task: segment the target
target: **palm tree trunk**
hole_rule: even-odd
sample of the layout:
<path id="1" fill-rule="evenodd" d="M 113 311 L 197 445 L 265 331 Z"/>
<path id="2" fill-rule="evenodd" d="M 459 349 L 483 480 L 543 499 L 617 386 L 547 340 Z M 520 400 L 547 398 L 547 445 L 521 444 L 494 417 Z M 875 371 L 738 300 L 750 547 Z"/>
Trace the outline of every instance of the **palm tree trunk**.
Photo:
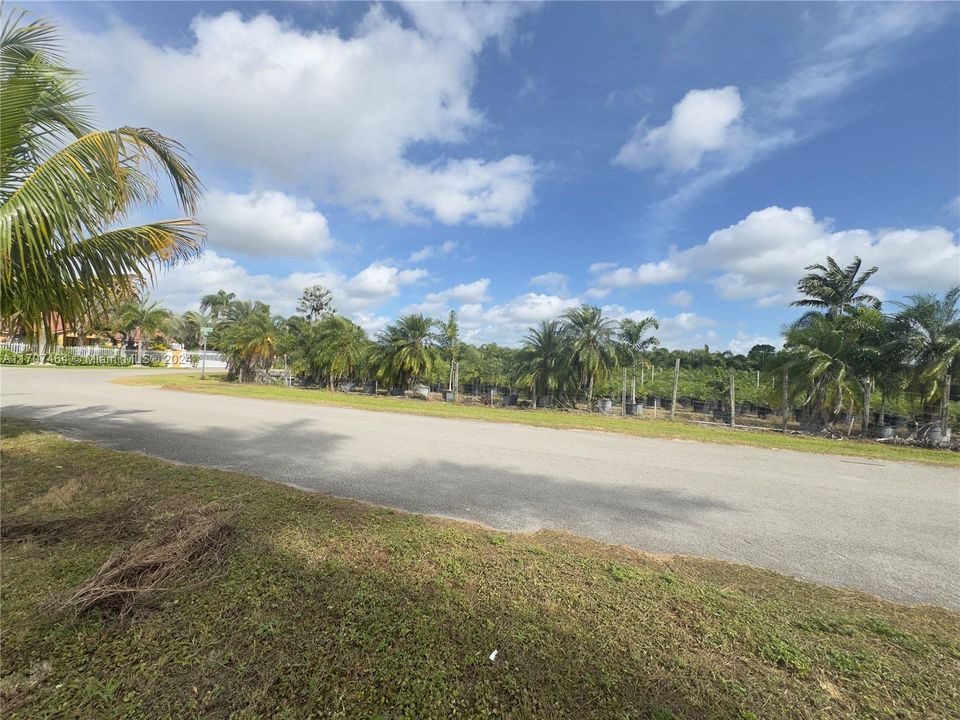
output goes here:
<path id="1" fill-rule="evenodd" d="M 588 402 L 588 411 L 592 409 L 592 397 L 593 393 L 594 377 L 592 372 L 589 377 L 588 388 L 588 394 L 587 398 Z"/>
<path id="2" fill-rule="evenodd" d="M 852 435 L 852 431 L 855 420 L 855 416 L 854 409 L 855 409 L 853 396 L 851 397 L 849 409 L 850 422 L 849 423 L 847 437 L 849 437 Z"/>
<path id="3" fill-rule="evenodd" d="M 537 404 L 537 398 L 536 381 L 534 381 L 531 386 L 532 404 L 532 408 L 536 410 Z"/>
<path id="4" fill-rule="evenodd" d="M 137 360 L 138 364 L 142 364 L 143 358 L 143 329 L 138 327 L 138 341 Z"/>
<path id="5" fill-rule="evenodd" d="M 886 393 L 881 391 L 881 398 L 879 410 L 879 426 L 881 427 L 885 426 L 885 409 Z"/>
<path id="6" fill-rule="evenodd" d="M 631 403 L 636 406 L 636 379 L 637 381 L 636 365 L 634 365 L 632 374 L 631 397 Z"/>
<path id="7" fill-rule="evenodd" d="M 863 416 L 861 432 L 861 436 L 866 436 L 869 428 L 872 385 L 872 379 L 868 377 L 864 383 L 863 394 Z"/>

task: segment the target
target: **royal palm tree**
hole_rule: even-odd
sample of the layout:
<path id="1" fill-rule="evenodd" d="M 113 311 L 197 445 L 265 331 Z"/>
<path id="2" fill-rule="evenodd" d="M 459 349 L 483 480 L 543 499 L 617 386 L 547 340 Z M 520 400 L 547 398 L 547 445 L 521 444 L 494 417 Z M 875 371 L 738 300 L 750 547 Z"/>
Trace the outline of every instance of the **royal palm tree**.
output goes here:
<path id="1" fill-rule="evenodd" d="M 616 360 L 616 350 L 615 343 L 616 323 L 611 319 L 604 317 L 600 308 L 588 304 L 566 310 L 562 316 L 562 330 L 572 363 L 579 371 L 581 384 L 586 384 L 588 405 L 592 406 L 593 387 L 596 381 L 604 379 Z"/>
<path id="2" fill-rule="evenodd" d="M 378 349 L 382 377 L 392 382 L 397 382 L 404 387 L 420 379 L 424 374 L 432 373 L 440 361 L 440 351 L 434 331 L 435 322 L 420 314 L 413 314 L 404 316 L 381 332 L 378 341 Z"/>
<path id="3" fill-rule="evenodd" d="M 171 335 L 179 329 L 179 321 L 168 309 L 146 298 L 128 301 L 121 306 L 119 313 L 120 326 L 126 334 L 135 333 L 137 338 L 137 363 L 142 365 L 145 339 L 152 338 L 161 333 Z"/>
<path id="4" fill-rule="evenodd" d="M 450 365 L 448 384 L 448 390 L 453 390 L 455 366 L 460 353 L 460 345 L 459 326 L 456 311 L 450 310 L 446 323 L 438 322 L 437 329 L 437 336 L 439 344 L 445 355 Z"/>
<path id="5" fill-rule="evenodd" d="M 520 354 L 520 360 L 523 378 L 532 387 L 532 406 L 537 407 L 537 398 L 554 395 L 561 389 L 564 376 L 567 371 L 561 327 L 558 321 L 545 321 L 530 330 L 524 339 Z"/>
<path id="6" fill-rule="evenodd" d="M 201 312 L 208 312 L 215 323 L 225 316 L 230 306 L 236 299 L 235 293 L 221 289 L 214 293 L 205 295 L 201 298 L 200 305 Z"/>
<path id="7" fill-rule="evenodd" d="M 167 176 L 180 206 L 189 215 L 195 214 L 201 186 L 179 143 L 148 128 L 121 127 L 113 130 L 94 130 L 80 101 L 84 97 L 75 72 L 63 66 L 58 30 L 43 20 L 27 21 L 23 12 L 8 14 L 0 34 L 0 313 L 5 321 L 20 325 L 44 343 L 57 317 L 75 327 L 94 317 L 117 298 L 135 296 L 160 268 L 198 255 L 203 237 L 202 228 L 192 216 L 126 227 L 122 224 L 132 212 L 159 199 L 158 176 Z"/>
<path id="8" fill-rule="evenodd" d="M 630 363 L 632 370 L 631 403 L 636 405 L 636 385 L 637 365 L 638 361 L 647 350 L 658 345 L 659 341 L 656 337 L 646 335 L 652 330 L 659 329 L 659 323 L 655 317 L 645 317 L 638 321 L 627 317 L 620 321 L 619 340 L 624 353 Z"/>
<path id="9" fill-rule="evenodd" d="M 798 291 L 806 297 L 790 303 L 794 306 L 813 308 L 824 311 L 829 317 L 840 317 L 851 312 L 857 306 L 869 305 L 880 308 L 880 300 L 871 294 L 861 292 L 864 285 L 877 271 L 877 266 L 860 273 L 862 262 L 861 257 L 855 256 L 854 261 L 845 268 L 841 268 L 834 258 L 827 256 L 826 265 L 814 264 L 806 267 L 806 271 L 812 271 L 798 282 Z"/>
<path id="10" fill-rule="evenodd" d="M 956 306 L 960 300 L 960 285 L 947 291 L 942 298 L 934 294 L 916 294 L 909 296 L 909 303 L 897 303 L 901 308 L 894 321 L 895 328 L 904 345 L 905 357 L 913 370 L 914 380 L 922 389 L 924 400 L 931 400 L 940 388 L 941 379 L 960 355 L 960 309 Z"/>
<path id="11" fill-rule="evenodd" d="M 282 328 L 276 317 L 271 316 L 269 306 L 261 302 L 233 301 L 228 308 L 221 324 L 220 336 L 221 350 L 227 355 L 228 379 L 243 382 L 248 379 L 255 379 L 258 372 L 266 372 L 272 367 L 282 332 Z"/>

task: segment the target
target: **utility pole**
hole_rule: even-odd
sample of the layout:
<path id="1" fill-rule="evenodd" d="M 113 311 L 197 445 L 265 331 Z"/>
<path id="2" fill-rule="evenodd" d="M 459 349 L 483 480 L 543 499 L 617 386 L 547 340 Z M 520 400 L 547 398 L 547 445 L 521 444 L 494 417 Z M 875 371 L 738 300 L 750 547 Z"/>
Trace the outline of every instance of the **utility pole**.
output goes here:
<path id="1" fill-rule="evenodd" d="M 680 365 L 680 359 L 679 356 L 676 360 L 671 407 L 671 420 L 675 419 L 678 388 L 679 373 Z"/>
<path id="2" fill-rule="evenodd" d="M 760 383 L 760 372 L 759 368 L 756 372 L 756 388 L 759 389 Z"/>
<path id="3" fill-rule="evenodd" d="M 731 427 L 735 427 L 735 370 L 730 370 L 730 383 L 729 387 L 730 403 L 730 423 Z"/>
<path id="4" fill-rule="evenodd" d="M 205 367 L 207 344 L 207 337 L 212 328 L 209 326 L 201 326 L 202 344 L 201 374 L 201 379 L 205 379 Z"/>
<path id="5" fill-rule="evenodd" d="M 783 372 L 782 393 L 782 397 L 781 412 L 782 418 L 781 422 L 782 426 L 782 430 L 785 434 L 787 428 L 788 416 L 788 383 L 789 381 L 788 372 L 785 368 Z"/>

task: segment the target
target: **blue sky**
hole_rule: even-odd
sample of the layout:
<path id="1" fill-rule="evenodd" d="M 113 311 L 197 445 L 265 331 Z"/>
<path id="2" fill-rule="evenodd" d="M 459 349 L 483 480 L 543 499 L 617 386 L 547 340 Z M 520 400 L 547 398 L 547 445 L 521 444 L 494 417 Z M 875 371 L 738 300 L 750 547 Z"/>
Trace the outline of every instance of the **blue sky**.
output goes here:
<path id="1" fill-rule="evenodd" d="M 154 295 L 181 311 L 220 286 L 289 314 L 302 288 L 318 281 L 332 288 L 338 308 L 374 333 L 401 312 L 420 311 L 439 317 L 456 308 L 469 340 L 516 343 L 527 327 L 581 301 L 601 305 L 614 317 L 657 314 L 667 346 L 746 350 L 756 342 L 776 341 L 780 326 L 797 314 L 788 306 L 804 266 L 830 254 L 845 262 L 855 254 L 880 267 L 872 288 L 890 301 L 914 291 L 940 291 L 960 281 L 960 6 L 954 3 L 618 3 L 494 4 L 230 3 L 37 3 L 27 7 L 62 21 L 73 64 L 83 71 L 104 125 L 144 124 L 183 141 L 209 191 L 201 218 L 210 229 L 204 258 L 163 276 Z"/>

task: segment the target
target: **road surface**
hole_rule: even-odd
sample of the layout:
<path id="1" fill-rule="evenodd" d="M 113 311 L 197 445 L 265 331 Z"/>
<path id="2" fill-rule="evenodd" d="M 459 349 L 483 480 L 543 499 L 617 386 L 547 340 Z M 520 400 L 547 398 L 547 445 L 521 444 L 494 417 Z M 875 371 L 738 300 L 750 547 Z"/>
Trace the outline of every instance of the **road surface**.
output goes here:
<path id="1" fill-rule="evenodd" d="M 514 532 L 551 528 L 654 552 L 687 554 L 743 562 L 830 585 L 858 589 L 898 601 L 960 608 L 960 473 L 958 469 L 673 440 L 645 439 L 598 432 L 552 429 L 188 393 L 113 384 L 109 380 L 138 371 L 7 368 L 0 373 L 2 411 L 12 416 L 35 418 L 66 434 L 120 450 L 135 450 L 166 459 L 250 473 L 293 485 L 417 512 L 469 520 Z"/>

